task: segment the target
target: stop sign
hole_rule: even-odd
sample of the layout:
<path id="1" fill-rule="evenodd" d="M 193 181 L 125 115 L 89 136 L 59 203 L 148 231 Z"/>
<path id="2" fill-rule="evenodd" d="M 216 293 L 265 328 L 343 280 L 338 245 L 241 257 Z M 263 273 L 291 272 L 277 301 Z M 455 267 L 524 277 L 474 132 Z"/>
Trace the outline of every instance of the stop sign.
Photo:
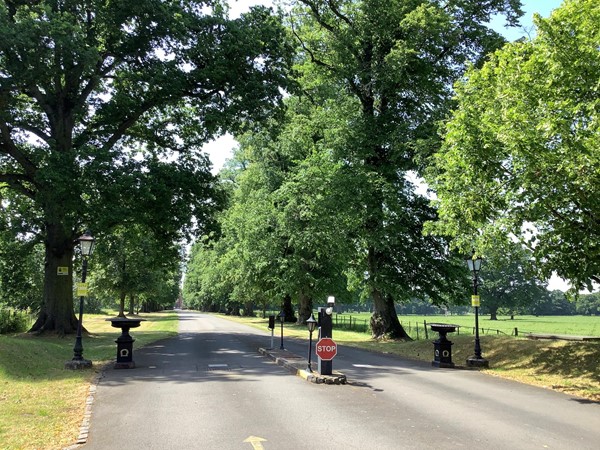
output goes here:
<path id="1" fill-rule="evenodd" d="M 316 345 L 316 352 L 317 356 L 323 360 L 327 361 L 332 360 L 336 356 L 337 352 L 337 346 L 335 342 L 330 338 L 321 338 Z"/>

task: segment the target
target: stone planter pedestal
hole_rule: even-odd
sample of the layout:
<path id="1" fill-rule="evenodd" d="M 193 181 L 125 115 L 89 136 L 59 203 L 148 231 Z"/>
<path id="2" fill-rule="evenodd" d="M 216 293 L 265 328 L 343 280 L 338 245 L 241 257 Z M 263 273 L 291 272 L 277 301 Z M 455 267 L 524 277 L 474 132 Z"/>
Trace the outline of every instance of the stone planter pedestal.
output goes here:
<path id="1" fill-rule="evenodd" d="M 431 364 L 434 366 L 444 368 L 453 368 L 455 365 L 452 360 L 452 347 L 453 343 L 447 339 L 446 334 L 452 332 L 456 332 L 457 325 L 447 324 L 441 324 L 433 323 L 435 324 L 430 324 L 431 330 L 439 333 L 439 338 L 433 342 L 434 346 L 434 359 Z"/>
<path id="2" fill-rule="evenodd" d="M 117 357 L 114 369 L 130 369 L 135 367 L 135 363 L 133 360 L 133 343 L 135 340 L 129 333 L 129 329 L 140 327 L 141 321 L 145 321 L 145 319 L 134 319 L 119 317 L 107 319 L 106 320 L 111 322 L 112 327 L 120 328 L 122 332 L 115 342 L 117 343 Z"/>

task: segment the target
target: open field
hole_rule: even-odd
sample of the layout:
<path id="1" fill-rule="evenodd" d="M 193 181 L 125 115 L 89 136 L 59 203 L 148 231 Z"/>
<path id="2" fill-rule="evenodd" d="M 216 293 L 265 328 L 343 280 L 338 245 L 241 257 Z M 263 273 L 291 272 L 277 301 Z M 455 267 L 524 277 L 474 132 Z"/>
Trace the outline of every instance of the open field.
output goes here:
<path id="1" fill-rule="evenodd" d="M 76 441 L 83 416 L 89 386 L 103 364 L 116 358 L 116 345 L 114 341 L 120 333 L 120 329 L 112 328 L 110 322 L 106 322 L 107 315 L 85 315 L 83 321 L 85 327 L 92 334 L 83 336 L 84 358 L 93 360 L 94 366 L 93 370 L 73 371 L 64 369 L 64 363 L 72 358 L 75 336 L 70 335 L 64 338 L 53 336 L 37 337 L 24 334 L 13 336 L 0 336 L 0 449 L 58 449 L 72 444 Z M 176 334 L 178 323 L 175 312 L 139 315 L 149 321 L 142 323 L 141 327 L 130 331 L 135 340 L 134 349 Z"/>
<path id="2" fill-rule="evenodd" d="M 515 327 L 520 335 L 530 333 L 553 334 L 563 334 L 585 336 L 600 336 L 600 317 L 594 316 L 515 316 L 513 320 L 508 316 L 498 316 L 498 320 L 490 320 L 488 315 L 479 315 L 479 322 L 480 334 L 496 334 L 515 335 Z M 455 324 L 461 327 L 459 334 L 474 334 L 474 315 L 452 315 L 448 316 L 440 315 L 432 316 L 410 315 L 398 316 L 402 324 L 413 339 L 425 339 L 424 322 L 428 324 L 435 323 L 444 323 Z M 349 323 L 350 317 L 359 325 L 369 323 L 370 313 L 346 313 L 342 314 L 334 314 L 334 327 L 336 320 L 339 324 Z M 418 326 L 419 335 L 415 334 Z"/>
<path id="3" fill-rule="evenodd" d="M 582 342 L 537 340 L 493 334 L 480 336 L 483 355 L 490 363 L 490 368 L 483 371 L 489 374 L 567 393 L 600 402 L 600 342 Z M 433 341 L 438 335 L 429 331 L 429 339 L 416 340 L 411 342 L 393 341 L 374 341 L 365 333 L 336 329 L 334 324 L 333 337 L 338 344 L 348 345 L 375 351 L 385 352 L 423 361 L 433 360 Z M 464 366 L 467 358 L 473 354 L 474 340 L 472 335 L 463 334 L 459 335 L 447 335 L 454 344 L 452 351 L 454 363 Z M 308 340 L 308 332 L 306 327 L 286 323 L 284 327 L 284 335 Z M 223 317 L 250 325 L 263 330 L 267 329 L 267 319 L 224 316 Z M 551 318 L 540 318 L 539 332 L 550 333 L 554 330 L 549 324 Z M 432 319 L 431 323 L 435 322 L 454 323 L 455 320 L 439 320 L 445 316 L 416 316 L 417 321 Z M 581 320 L 578 326 L 593 321 Z M 561 326 L 560 330 L 579 329 Z M 469 318 L 469 316 L 450 316 L 451 319 L 458 317 Z M 600 317 L 589 318 L 600 322 Z M 559 317 L 558 324 L 565 322 Z M 410 317 L 415 323 L 415 316 Z"/>

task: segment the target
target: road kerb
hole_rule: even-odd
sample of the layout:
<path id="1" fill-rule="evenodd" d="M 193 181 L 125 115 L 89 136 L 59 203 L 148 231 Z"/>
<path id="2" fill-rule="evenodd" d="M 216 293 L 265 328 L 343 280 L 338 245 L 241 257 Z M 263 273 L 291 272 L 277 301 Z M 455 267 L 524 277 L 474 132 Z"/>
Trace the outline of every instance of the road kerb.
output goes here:
<path id="1" fill-rule="evenodd" d="M 273 360 L 279 365 L 289 370 L 293 374 L 298 376 L 310 382 L 317 384 L 329 384 L 342 385 L 347 383 L 347 379 L 344 374 L 336 371 L 334 371 L 332 375 L 321 375 L 314 371 L 310 373 L 307 369 L 308 364 L 307 360 L 286 350 L 269 349 L 259 348 L 258 351 L 263 355 L 268 357 Z"/>

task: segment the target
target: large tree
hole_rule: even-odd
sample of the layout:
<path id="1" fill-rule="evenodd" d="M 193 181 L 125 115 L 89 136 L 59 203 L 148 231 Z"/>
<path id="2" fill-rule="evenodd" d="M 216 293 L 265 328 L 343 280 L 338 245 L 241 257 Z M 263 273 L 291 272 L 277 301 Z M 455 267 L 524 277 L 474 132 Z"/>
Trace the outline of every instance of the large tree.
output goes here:
<path id="1" fill-rule="evenodd" d="M 353 237 L 357 247 L 356 257 L 350 261 L 357 281 L 373 301 L 374 309 L 371 325 L 373 336 L 407 337 L 395 313 L 395 303 L 415 296 L 428 297 L 437 302 L 443 301 L 460 285 L 462 262 L 455 260 L 449 252 L 445 240 L 422 234 L 424 222 L 436 219 L 436 213 L 425 198 L 417 193 L 407 176 L 411 171 L 420 173 L 424 159 L 439 145 L 436 129 L 437 122 L 445 117 L 452 103 L 452 83 L 463 74 L 469 63 L 480 64 L 487 52 L 501 46 L 503 39 L 485 25 L 493 14 L 504 14 L 513 25 L 520 13 L 518 0 L 467 1 L 385 0 L 297 0 L 289 22 L 302 48 L 298 68 L 301 84 L 307 96 L 335 118 L 336 126 L 342 127 L 327 144 L 335 156 L 345 167 L 345 174 L 351 182 L 349 191 L 350 207 L 361 223 Z M 332 135 L 325 126 L 321 138 L 328 139 Z"/>
<path id="2" fill-rule="evenodd" d="M 437 193 L 441 221 L 433 227 L 437 232 L 454 235 L 456 245 L 466 251 L 475 248 L 482 253 L 516 237 L 534 253 L 535 265 L 546 279 L 554 272 L 571 281 L 575 291 L 600 280 L 600 97 L 598 81 L 600 77 L 600 4 L 593 0 L 568 0 L 547 19 L 536 17 L 537 33 L 535 39 L 512 43 L 496 53 L 484 67 L 471 69 L 457 86 L 458 106 L 446 128 L 444 147 L 435 157 L 435 169 L 429 179 Z"/>
<path id="3" fill-rule="evenodd" d="M 125 316 L 125 301 L 128 296 L 130 300 L 129 312 L 133 310 L 134 299 L 146 293 L 162 290 L 162 285 L 170 277 L 166 275 L 173 271 L 177 272 L 181 263 L 181 248 L 171 242 L 162 242 L 154 237 L 153 233 L 149 228 L 134 224 L 130 224 L 125 227 L 121 226 L 113 228 L 110 234 L 100 238 L 93 257 L 92 287 L 95 293 L 102 291 L 104 298 L 119 298 L 119 316 Z M 177 293 L 171 301 L 174 305 Z"/>
<path id="4" fill-rule="evenodd" d="M 195 284 L 195 292 L 215 292 L 207 284 L 229 287 L 226 299 L 247 305 L 253 303 L 283 303 L 287 321 L 295 320 L 296 315 L 291 302 L 298 304 L 298 321 L 302 323 L 311 315 L 314 299 L 325 299 L 329 294 L 341 298 L 346 290 L 345 270 L 351 246 L 344 237 L 348 228 L 342 223 L 340 200 L 345 194 L 342 186 L 336 186 L 336 171 L 342 166 L 334 162 L 314 141 L 313 135 L 322 129 L 322 123 L 318 123 L 311 114 L 315 107 L 294 97 L 288 100 L 286 122 L 278 125 L 279 134 L 267 129 L 260 133 L 249 133 L 240 137 L 240 145 L 223 176 L 225 183 L 231 186 L 230 206 L 220 217 L 221 233 L 195 244 L 204 250 L 194 252 L 186 279 L 186 295 L 190 297 L 190 287 Z M 208 281 L 209 273 L 214 273 L 218 283 Z M 199 264 L 204 264 L 204 270 L 195 270 Z M 212 262 L 208 267 L 202 262 L 208 260 Z"/>
<path id="5" fill-rule="evenodd" d="M 511 315 L 518 311 L 532 309 L 536 302 L 548 295 L 545 283 L 537 278 L 531 271 L 529 261 L 531 257 L 530 252 L 513 242 L 511 251 L 507 252 L 501 251 L 493 253 L 488 253 L 480 274 L 480 293 L 482 297 L 482 305 L 490 315 L 490 320 L 497 320 L 498 312 L 503 310 Z"/>
<path id="6" fill-rule="evenodd" d="M 287 39 L 278 19 L 261 7 L 235 20 L 228 20 L 219 1 L 149 0 L 140 2 L 92 0 L 82 1 L 62 0 L 14 1 L 0 1 L 0 190 L 10 189 L 18 195 L 22 222 L 26 224 L 28 236 L 37 235 L 43 238 L 46 250 L 44 305 L 33 330 L 55 330 L 62 334 L 76 330 L 72 299 L 72 259 L 75 239 L 84 228 L 105 231 L 118 224 L 145 222 L 162 240 L 177 239 L 195 215 L 200 226 L 210 214 L 215 201 L 207 160 L 200 152 L 201 144 L 218 132 L 267 117 L 281 97 L 280 87 L 285 83 Z M 56 276 L 59 266 L 67 267 L 69 276 Z"/>

